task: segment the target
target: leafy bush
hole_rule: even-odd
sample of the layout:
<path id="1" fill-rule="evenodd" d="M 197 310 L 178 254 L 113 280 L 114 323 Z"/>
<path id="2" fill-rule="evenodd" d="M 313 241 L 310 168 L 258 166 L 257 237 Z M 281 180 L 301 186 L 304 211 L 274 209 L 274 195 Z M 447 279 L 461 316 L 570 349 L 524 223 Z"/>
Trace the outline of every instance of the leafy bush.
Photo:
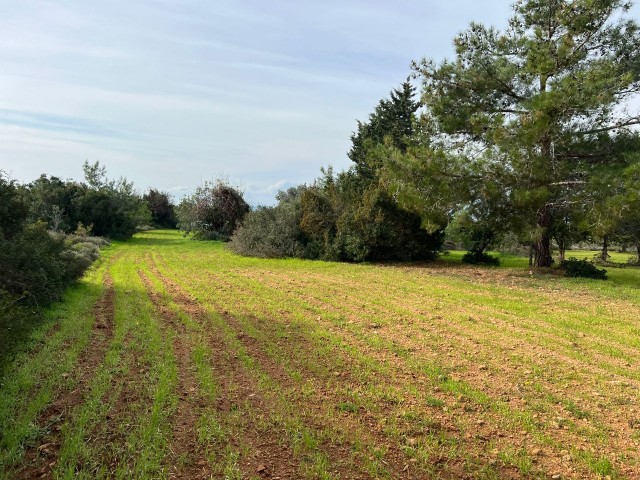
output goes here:
<path id="1" fill-rule="evenodd" d="M 376 186 L 372 186 L 363 192 L 357 203 L 351 204 L 339 217 L 336 226 L 336 237 L 335 242 L 341 260 L 360 262 L 361 261 L 398 260 L 405 261 L 434 259 L 442 243 L 442 235 L 438 232 L 430 234 L 421 228 L 421 219 L 418 215 L 400 208 L 386 192 Z"/>
<path id="2" fill-rule="evenodd" d="M 559 268 L 564 271 L 566 276 L 571 277 L 580 277 L 604 280 L 608 278 L 606 269 L 599 269 L 593 264 L 589 262 L 585 259 L 579 260 L 573 257 L 566 260 L 562 261 Z"/>
<path id="3" fill-rule="evenodd" d="M 63 236 L 64 244 L 65 247 L 61 255 L 66 265 L 70 278 L 75 279 L 81 277 L 83 274 L 99 256 L 99 252 L 100 248 L 109 244 L 108 240 L 101 237 L 95 237 L 83 235 L 72 234 Z"/>
<path id="4" fill-rule="evenodd" d="M 302 214 L 300 197 L 305 187 L 290 188 L 287 192 L 279 192 L 276 197 L 280 203 L 274 207 L 259 207 L 255 210 L 248 213 L 241 224 L 232 237 L 230 246 L 233 251 L 242 255 L 248 255 L 269 258 L 297 257 L 302 258 L 308 257 L 304 235 L 300 228 L 300 223 Z"/>
<path id="5" fill-rule="evenodd" d="M 472 251 L 468 251 L 462 258 L 462 263 L 473 264 L 478 264 L 498 266 L 500 262 L 499 258 L 490 255 L 484 252 Z"/>
<path id="6" fill-rule="evenodd" d="M 239 189 L 228 184 L 221 180 L 214 182 L 206 182 L 197 188 L 192 195 L 183 199 L 176 211 L 178 222 L 178 226 L 186 234 L 193 233 L 195 239 L 206 240 L 217 240 L 228 241 L 250 208 L 244 199 Z"/>
<path id="7" fill-rule="evenodd" d="M 26 304 L 45 305 L 60 298 L 65 288 L 82 274 L 98 256 L 98 249 L 105 244 L 105 240 L 83 235 L 66 235 L 61 232 L 49 232 L 44 221 L 29 223 L 29 212 L 26 200 L 15 184 L 0 176 L 0 194 L 6 205 L 10 205 L 12 209 L 0 209 L 1 225 L 5 226 L 0 231 L 0 293 L 4 297 L 3 304 L 22 305 Z"/>
<path id="8" fill-rule="evenodd" d="M 267 257 L 293 257 L 357 262 L 387 260 L 410 260 L 433 259 L 442 243 L 443 237 L 442 232 L 429 233 L 421 227 L 421 217 L 400 207 L 386 191 L 376 183 L 362 184 L 352 171 L 344 172 L 335 177 L 330 170 L 311 187 L 301 186 L 278 194 L 277 198 L 279 202 L 275 207 L 262 207 L 248 214 L 244 221 L 233 237 L 231 248 L 239 254 Z"/>
<path id="9" fill-rule="evenodd" d="M 5 239 L 0 240 L 0 270 L 3 274 L 0 278 L 0 288 L 8 292 L 22 297 L 26 301 L 38 304 L 46 304 L 58 299 L 70 279 L 71 275 L 66 269 L 66 264 L 62 257 L 64 246 L 63 240 L 53 237 L 47 232 L 45 224 L 39 223 L 26 226 L 23 231 L 13 237 L 10 241 Z"/>

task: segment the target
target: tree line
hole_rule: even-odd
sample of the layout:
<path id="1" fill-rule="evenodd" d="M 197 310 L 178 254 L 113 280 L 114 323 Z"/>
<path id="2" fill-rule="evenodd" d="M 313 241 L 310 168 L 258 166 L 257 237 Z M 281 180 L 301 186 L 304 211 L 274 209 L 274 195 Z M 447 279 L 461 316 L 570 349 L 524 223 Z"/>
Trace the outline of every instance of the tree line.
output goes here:
<path id="1" fill-rule="evenodd" d="M 366 121 L 358 122 L 348 154 L 353 166 L 338 174 L 328 167 L 315 181 L 277 193 L 276 205 L 250 208 L 239 189 L 223 181 L 205 183 L 174 207 L 168 194 L 153 189 L 141 196 L 126 179 L 110 180 L 101 164 L 84 162 L 85 182 L 66 181 L 44 175 L 27 185 L 19 185 L 0 173 L 0 304 L 46 303 L 58 297 L 65 285 L 81 274 L 95 254 L 88 234 L 113 239 L 128 239 L 140 225 L 177 226 L 197 238 L 230 241 L 230 247 L 240 254 L 270 257 L 293 257 L 347 261 L 420 260 L 435 259 L 446 238 L 468 249 L 465 260 L 472 263 L 494 263 L 487 252 L 508 241 L 529 250 L 532 267 L 551 267 L 554 243 L 562 259 L 571 245 L 584 240 L 601 243 L 603 260 L 611 243 L 640 250 L 640 139 L 637 128 L 640 116 L 633 108 L 640 91 L 640 28 L 628 15 L 630 3 L 620 0 L 517 0 L 507 27 L 503 31 L 475 23 L 454 38 L 455 57 L 439 62 L 428 59 L 413 62 L 411 77 L 379 102 Z"/>
<path id="2" fill-rule="evenodd" d="M 311 185 L 303 185 L 278 194 L 276 207 L 260 207 L 248 214 L 232 238 L 231 247 L 242 254 L 350 260 L 431 258 L 440 247 L 445 233 L 468 247 L 467 262 L 485 263 L 494 261 L 486 252 L 508 239 L 529 250 L 532 267 L 551 267 L 554 242 L 562 260 L 568 247 L 580 241 L 601 242 L 604 261 L 611 243 L 640 250 L 640 167 L 637 100 L 640 89 L 640 30 L 636 21 L 628 17 L 630 3 L 619 0 L 518 0 L 507 28 L 500 30 L 475 23 L 454 38 L 455 57 L 438 63 L 427 58 L 413 63 L 411 77 L 378 104 L 366 122 L 359 122 L 349 152 L 353 167 L 336 175 L 329 169 Z M 418 97 L 415 84 L 422 90 Z"/>
<path id="3" fill-rule="evenodd" d="M 132 236 L 140 225 L 151 225 L 174 228 L 177 223 L 169 195 L 153 189 L 143 195 L 138 194 L 127 179 L 111 180 L 107 178 L 105 168 L 97 162 L 93 164 L 84 163 L 84 182 L 76 182 L 43 175 L 31 183 L 21 185 L 0 171 L 0 340 L 10 338 L 14 340 L 29 329 L 34 320 L 34 312 L 60 298 L 66 287 L 82 275 L 99 255 L 99 249 L 107 244 L 109 239 L 124 240 Z"/>

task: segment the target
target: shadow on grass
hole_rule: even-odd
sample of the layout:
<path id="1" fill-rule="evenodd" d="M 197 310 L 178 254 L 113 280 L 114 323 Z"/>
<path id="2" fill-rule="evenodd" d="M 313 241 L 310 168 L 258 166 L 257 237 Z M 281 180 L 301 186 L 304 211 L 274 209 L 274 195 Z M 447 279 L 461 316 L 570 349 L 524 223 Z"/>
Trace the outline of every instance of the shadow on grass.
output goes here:
<path id="1" fill-rule="evenodd" d="M 0 380 L 4 375 L 6 369 L 14 360 L 16 356 L 24 352 L 33 352 L 39 349 L 45 343 L 49 332 L 55 329 L 61 318 L 68 314 L 72 296 L 98 295 L 102 287 L 78 281 L 66 290 L 62 298 L 48 307 L 16 303 L 10 303 L 4 304 L 4 299 L 0 299 Z"/>

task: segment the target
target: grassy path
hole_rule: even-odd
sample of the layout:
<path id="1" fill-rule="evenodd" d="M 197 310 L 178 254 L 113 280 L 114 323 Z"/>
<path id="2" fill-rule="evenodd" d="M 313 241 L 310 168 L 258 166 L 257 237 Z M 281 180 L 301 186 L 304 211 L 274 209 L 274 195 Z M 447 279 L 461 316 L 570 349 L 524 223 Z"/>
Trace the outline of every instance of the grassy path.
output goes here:
<path id="1" fill-rule="evenodd" d="M 627 268 L 616 282 L 603 283 L 528 276 L 525 271 L 511 268 L 484 270 L 444 263 L 422 266 L 351 265 L 293 260 L 261 260 L 235 256 L 218 244 L 184 240 L 177 232 L 153 231 L 107 249 L 98 265 L 48 315 L 0 378 L 0 478 L 170 478 L 279 479 L 578 478 L 640 478 L 640 271 Z"/>

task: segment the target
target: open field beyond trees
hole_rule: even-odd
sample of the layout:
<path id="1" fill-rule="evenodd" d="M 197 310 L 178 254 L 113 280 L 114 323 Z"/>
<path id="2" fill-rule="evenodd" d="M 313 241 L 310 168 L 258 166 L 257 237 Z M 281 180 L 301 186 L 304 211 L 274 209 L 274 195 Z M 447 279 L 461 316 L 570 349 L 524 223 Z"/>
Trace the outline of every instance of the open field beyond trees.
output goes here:
<path id="1" fill-rule="evenodd" d="M 640 478 L 640 294 L 638 269 L 611 269 L 608 282 L 529 275 L 525 268 L 477 268 L 445 261 L 422 265 L 354 265 L 314 261 L 249 259 L 229 253 L 220 243 L 193 242 L 172 231 L 151 231 L 108 247 L 95 267 L 52 308 L 19 354 L 4 364 L 0 388 L 0 478 L 345 478 Z"/>

